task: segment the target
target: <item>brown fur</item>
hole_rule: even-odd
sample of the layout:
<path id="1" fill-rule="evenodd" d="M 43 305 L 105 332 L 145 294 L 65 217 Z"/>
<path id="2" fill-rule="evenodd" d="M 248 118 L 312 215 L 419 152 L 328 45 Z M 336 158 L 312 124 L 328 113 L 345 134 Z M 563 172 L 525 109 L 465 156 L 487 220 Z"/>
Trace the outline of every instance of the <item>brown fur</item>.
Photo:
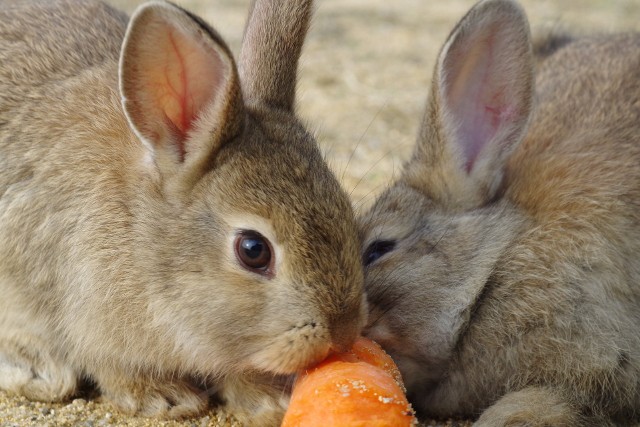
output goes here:
<path id="1" fill-rule="evenodd" d="M 477 426 L 593 426 L 625 424 L 637 419 L 640 401 L 640 262 L 640 35 L 632 34 L 565 39 L 542 55 L 547 57 L 536 65 L 535 86 L 533 82 L 533 57 L 526 19 L 519 7 L 509 0 L 486 0 L 478 4 L 454 29 L 438 61 L 423 127 L 412 159 L 406 164 L 402 175 L 361 219 L 361 235 L 369 254 L 376 254 L 364 272 L 371 310 L 367 334 L 380 341 L 397 359 L 415 406 L 433 416 L 480 416 Z M 503 90 L 516 95 L 508 98 L 525 108 L 499 103 L 505 113 L 493 139 L 486 140 L 469 170 L 462 116 L 449 107 L 459 101 L 446 89 L 457 77 L 455 65 L 466 60 L 475 48 L 493 64 L 483 87 L 499 100 Z M 499 22 L 503 39 L 510 51 L 489 36 L 492 22 Z M 475 101 L 473 90 L 462 93 L 462 101 L 481 109 L 486 106 Z M 375 241 L 394 242 L 393 250 L 375 253 Z M 472 78 L 478 67 L 459 83 Z"/>
<path id="2" fill-rule="evenodd" d="M 252 425 L 278 425 L 287 397 L 285 386 L 290 374 L 324 357 L 331 347 L 344 349 L 358 336 L 366 313 L 356 229 L 348 198 L 326 166 L 314 140 L 292 113 L 296 66 L 310 14 L 311 2 L 258 0 L 247 28 L 240 73 L 222 39 L 199 19 L 168 3 L 155 2 L 138 9 L 129 23 L 126 16 L 97 1 L 40 1 L 3 2 L 0 8 L 0 312 L 0 388 L 36 399 L 55 401 L 74 395 L 80 378 L 90 378 L 118 408 L 133 413 L 179 417 L 200 412 L 215 391 L 240 420 Z M 196 92 L 186 99 L 199 107 L 197 118 L 182 130 L 184 114 L 172 116 L 172 105 L 151 81 L 165 43 L 155 43 L 152 37 L 169 37 L 186 52 L 200 52 L 204 58 L 160 63 L 163 71 L 183 62 L 211 79 L 203 103 Z M 238 229 L 255 229 L 270 240 L 276 260 L 272 278 L 240 268 L 232 245 Z M 293 31 L 295 35 L 285 45 L 278 41 Z M 263 65 L 265 60 L 277 64 L 275 70 Z M 303 13 L 290 14 L 294 3 Z M 168 83 L 180 90 L 179 79 Z"/>

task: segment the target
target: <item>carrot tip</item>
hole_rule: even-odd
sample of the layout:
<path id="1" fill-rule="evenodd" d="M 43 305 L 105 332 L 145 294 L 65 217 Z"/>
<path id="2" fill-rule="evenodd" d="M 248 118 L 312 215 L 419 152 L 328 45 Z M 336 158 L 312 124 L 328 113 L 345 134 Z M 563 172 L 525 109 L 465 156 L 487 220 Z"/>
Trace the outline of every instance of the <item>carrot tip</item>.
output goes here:
<path id="1" fill-rule="evenodd" d="M 359 338 L 351 349 L 344 353 L 334 353 L 315 367 L 299 375 L 294 386 L 289 408 L 283 421 L 282 427 L 324 427 L 339 426 L 343 427 L 370 426 L 403 427 L 417 425 L 414 411 L 405 396 L 405 390 L 399 370 L 393 361 L 377 343 L 364 338 Z"/>

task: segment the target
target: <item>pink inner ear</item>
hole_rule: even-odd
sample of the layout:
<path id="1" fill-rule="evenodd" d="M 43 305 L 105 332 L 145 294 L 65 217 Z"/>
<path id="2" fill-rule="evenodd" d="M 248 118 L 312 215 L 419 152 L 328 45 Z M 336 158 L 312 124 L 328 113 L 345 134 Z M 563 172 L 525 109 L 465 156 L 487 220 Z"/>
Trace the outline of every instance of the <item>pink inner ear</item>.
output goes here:
<path id="1" fill-rule="evenodd" d="M 166 28 L 161 38 L 154 41 L 155 46 L 146 52 L 145 61 L 141 64 L 143 76 L 141 83 L 145 85 L 145 91 L 149 97 L 149 101 L 155 104 L 164 117 L 159 119 L 164 120 L 174 138 L 174 142 L 183 160 L 188 148 L 184 146 L 188 133 L 205 107 L 213 101 L 223 80 L 225 66 L 217 54 L 197 40 L 193 40 L 176 29 Z"/>
<path id="2" fill-rule="evenodd" d="M 458 126 L 457 138 L 463 152 L 467 174 L 471 171 L 481 151 L 496 135 L 504 125 L 517 119 L 517 102 L 509 90 L 509 77 L 502 74 L 504 66 L 496 61 L 496 44 L 497 30 L 493 29 L 482 39 L 473 41 L 466 51 L 451 52 L 445 64 L 446 69 L 449 70 L 449 84 L 447 92 L 447 100 Z"/>
<path id="3" fill-rule="evenodd" d="M 473 110 L 468 113 L 468 120 L 461 123 L 460 134 L 460 138 L 466 139 L 463 143 L 464 154 L 466 160 L 465 169 L 468 174 L 471 171 L 481 151 L 487 144 L 491 142 L 503 125 L 515 120 L 517 115 L 516 107 L 505 102 L 501 90 L 492 99 L 486 100 L 481 97 L 474 100 L 470 100 L 470 105 L 475 106 Z"/>

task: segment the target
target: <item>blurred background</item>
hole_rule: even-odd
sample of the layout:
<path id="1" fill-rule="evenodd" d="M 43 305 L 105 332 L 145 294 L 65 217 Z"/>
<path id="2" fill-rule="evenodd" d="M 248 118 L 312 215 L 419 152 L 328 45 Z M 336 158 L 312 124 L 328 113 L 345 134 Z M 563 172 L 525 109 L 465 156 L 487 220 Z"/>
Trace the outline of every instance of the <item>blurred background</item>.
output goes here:
<path id="1" fill-rule="evenodd" d="M 433 67 L 438 51 L 455 23 L 474 4 L 474 0 L 319 0 L 310 32 L 302 55 L 298 91 L 298 111 L 310 129 L 316 131 L 317 138 L 331 165 L 351 196 L 356 207 L 366 206 L 392 179 L 410 153 L 421 118 Z M 534 33 L 555 27 L 580 33 L 640 30 L 640 0 L 522 0 Z M 217 30 L 237 54 L 239 48 L 249 0 L 182 0 L 177 3 L 201 16 Z M 131 12 L 141 1 L 109 0 L 112 4 Z"/>

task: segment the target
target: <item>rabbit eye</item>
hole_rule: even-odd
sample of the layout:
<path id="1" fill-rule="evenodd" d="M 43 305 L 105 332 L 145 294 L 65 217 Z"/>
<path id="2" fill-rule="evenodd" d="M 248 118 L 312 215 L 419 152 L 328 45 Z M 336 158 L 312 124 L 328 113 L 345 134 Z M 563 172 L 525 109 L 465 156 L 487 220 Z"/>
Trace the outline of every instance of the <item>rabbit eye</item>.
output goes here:
<path id="1" fill-rule="evenodd" d="M 378 241 L 375 241 L 369 245 L 364 254 L 363 259 L 364 265 L 367 266 L 374 262 L 381 257 L 395 248 L 395 241 L 387 240 L 382 240 Z"/>
<path id="2" fill-rule="evenodd" d="M 239 232 L 235 239 L 235 251 L 236 257 L 242 267 L 252 272 L 267 276 L 272 276 L 272 252 L 270 242 L 258 232 L 249 230 Z"/>

